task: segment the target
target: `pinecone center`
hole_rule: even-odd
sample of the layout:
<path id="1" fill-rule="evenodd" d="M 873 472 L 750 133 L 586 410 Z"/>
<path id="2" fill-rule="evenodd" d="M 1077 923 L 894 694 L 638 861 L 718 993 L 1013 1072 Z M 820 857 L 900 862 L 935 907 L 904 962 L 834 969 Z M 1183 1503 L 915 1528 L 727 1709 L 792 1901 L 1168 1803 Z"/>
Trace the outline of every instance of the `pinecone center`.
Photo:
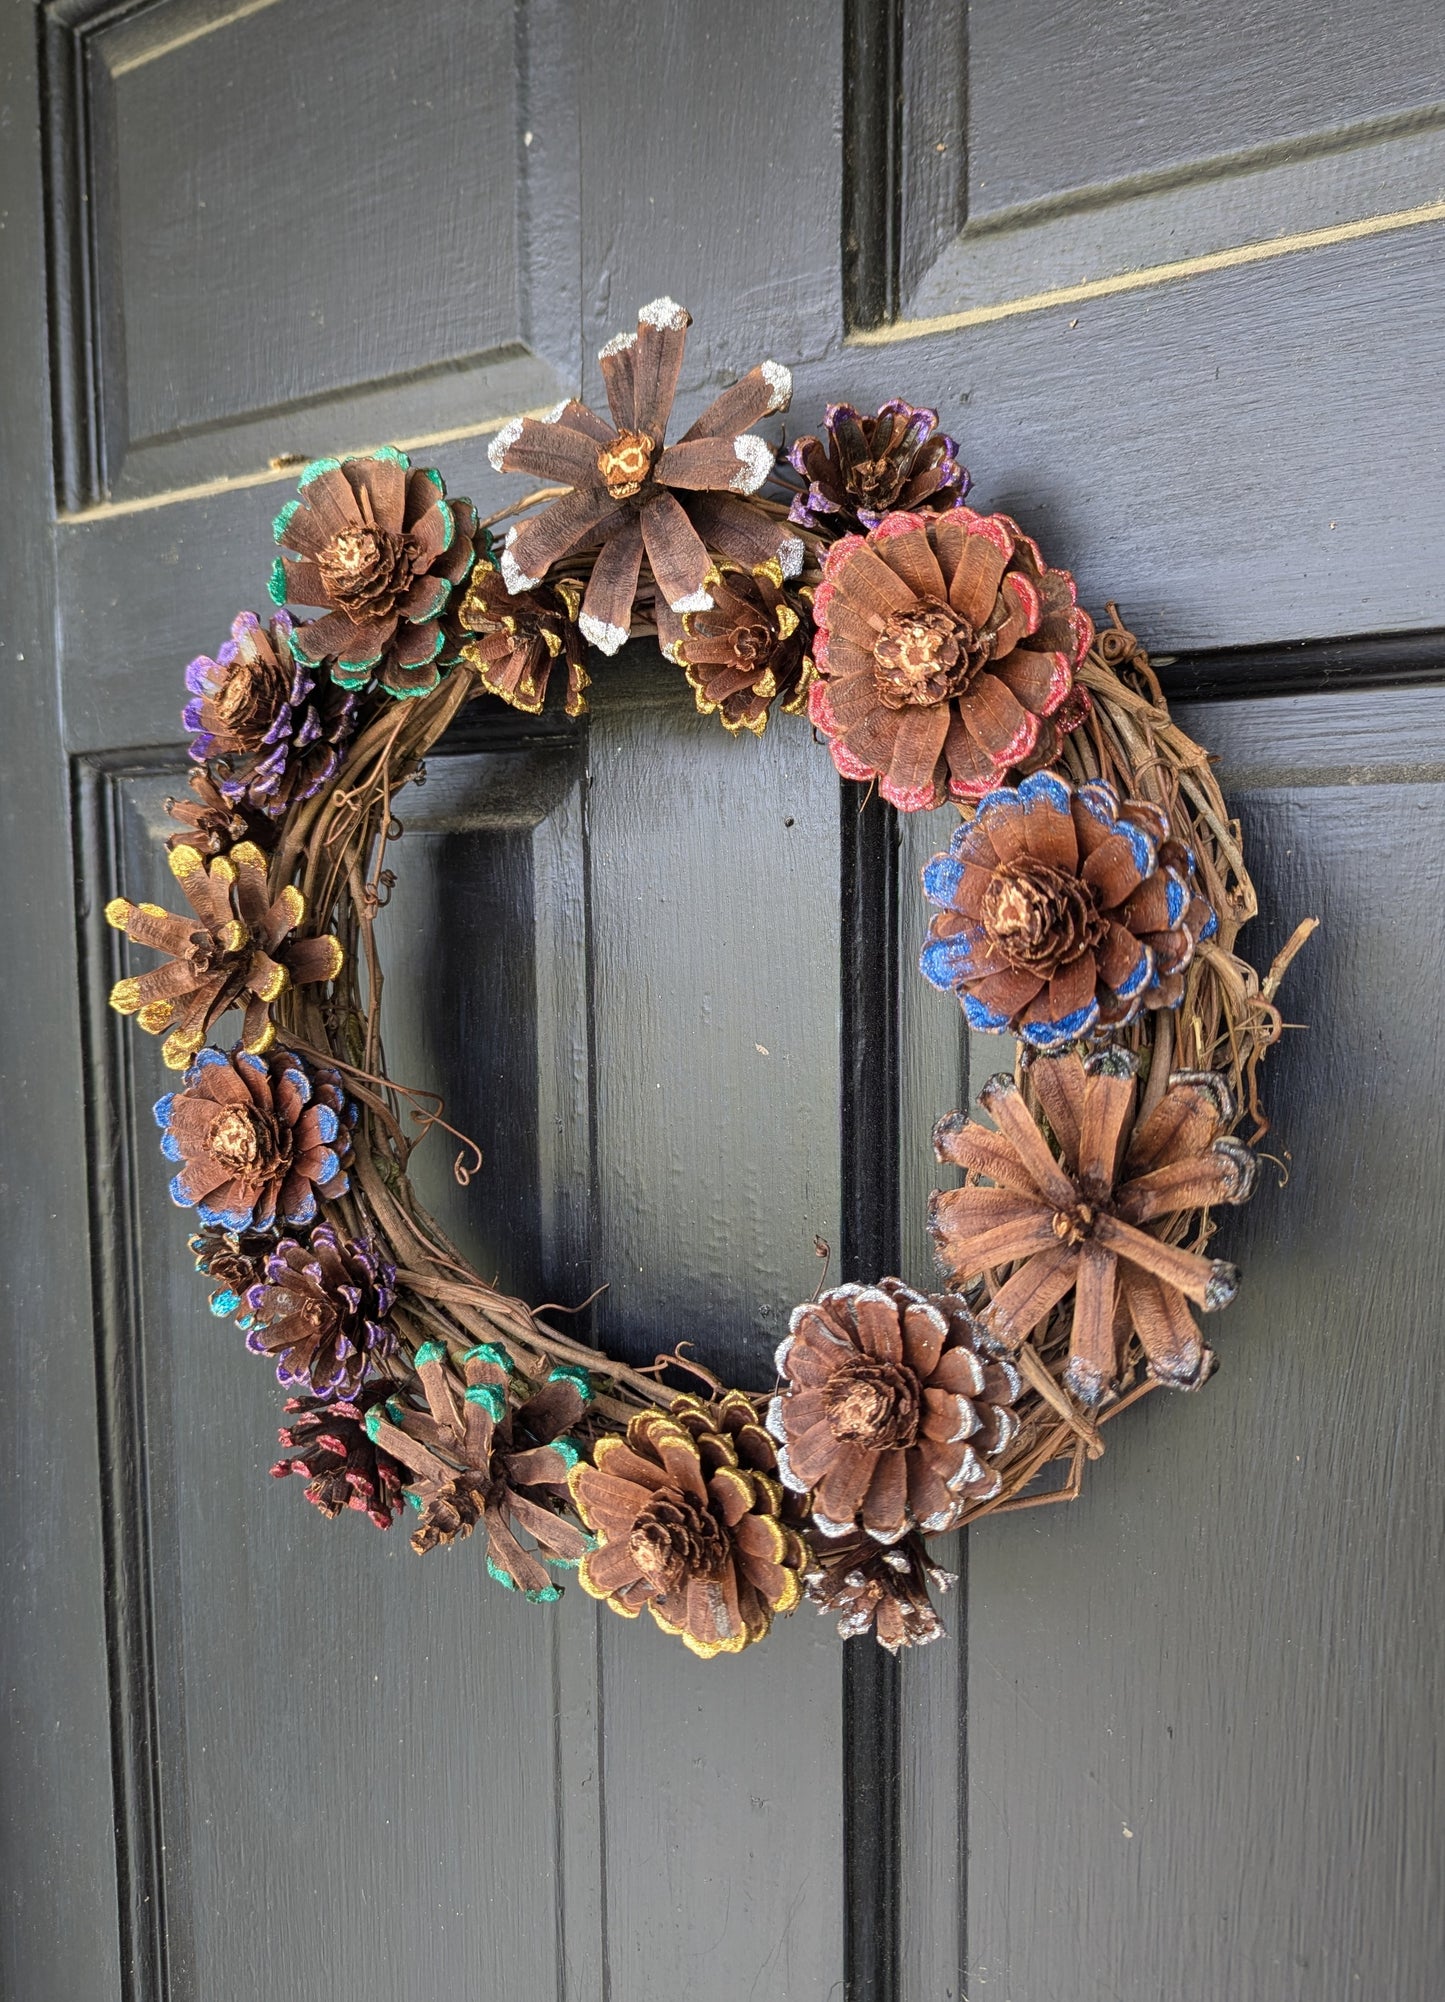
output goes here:
<path id="1" fill-rule="evenodd" d="M 339 532 L 317 559 L 322 581 L 332 603 L 344 613 L 385 615 L 404 591 L 411 572 L 409 539 L 369 523 Z"/>
<path id="2" fill-rule="evenodd" d="M 1083 1200 L 1072 1207 L 1055 1213 L 1052 1219 L 1053 1232 L 1060 1242 L 1076 1248 L 1091 1237 L 1099 1212 L 1096 1206 Z"/>
<path id="3" fill-rule="evenodd" d="M 849 470 L 848 485 L 858 498 L 875 510 L 886 509 L 895 499 L 902 485 L 904 468 L 892 455 L 856 460 Z"/>
<path id="4" fill-rule="evenodd" d="M 629 1553 L 643 1576 L 663 1595 L 675 1591 L 688 1579 L 717 1577 L 728 1556 L 728 1544 L 719 1523 L 695 1497 L 676 1493 L 657 1497 L 638 1515 L 629 1537 Z"/>
<path id="5" fill-rule="evenodd" d="M 249 1176 L 266 1167 L 275 1151 L 271 1137 L 256 1114 L 246 1108 L 226 1107 L 211 1126 L 208 1143 L 210 1152 L 219 1165 L 234 1175 Z"/>
<path id="6" fill-rule="evenodd" d="M 657 447 L 655 441 L 643 432 L 627 431 L 619 434 L 615 440 L 598 454 L 598 470 L 610 496 L 615 500 L 626 500 L 636 496 L 650 475 Z"/>
<path id="7" fill-rule="evenodd" d="M 889 615 L 873 647 L 874 676 L 880 700 L 890 709 L 937 705 L 964 691 L 986 656 L 986 645 L 969 625 L 943 604 L 926 603 Z"/>
<path id="8" fill-rule="evenodd" d="M 986 935 L 1010 967 L 1047 976 L 1101 942 L 1107 929 L 1090 889 L 1080 878 L 1039 862 L 1024 861 L 997 869 L 984 894 L 981 916 Z"/>
<path id="9" fill-rule="evenodd" d="M 733 654 L 739 665 L 751 668 L 766 663 L 774 647 L 773 636 L 761 621 L 744 621 L 737 626 L 730 637 Z"/>
<path id="10" fill-rule="evenodd" d="M 911 1446 L 917 1435 L 920 1412 L 919 1381 L 911 1369 L 860 1355 L 844 1363 L 830 1376 L 825 1393 L 828 1421 L 836 1439 L 882 1450 Z"/>
<path id="11" fill-rule="evenodd" d="M 273 675 L 237 665 L 213 699 L 216 711 L 223 724 L 233 730 L 270 711 L 276 706 L 274 694 L 265 684 L 277 678 Z"/>

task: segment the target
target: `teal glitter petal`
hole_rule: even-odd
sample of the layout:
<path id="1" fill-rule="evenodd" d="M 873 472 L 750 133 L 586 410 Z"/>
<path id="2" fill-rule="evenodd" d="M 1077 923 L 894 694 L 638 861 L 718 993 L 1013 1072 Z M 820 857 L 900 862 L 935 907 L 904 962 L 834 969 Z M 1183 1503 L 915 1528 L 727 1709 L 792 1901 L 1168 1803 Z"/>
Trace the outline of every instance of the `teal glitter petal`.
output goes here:
<path id="1" fill-rule="evenodd" d="M 341 471 L 342 462 L 334 456 L 311 461 L 301 471 L 298 481 L 298 487 L 302 490 L 317 478 L 328 471 Z"/>
<path id="2" fill-rule="evenodd" d="M 443 553 L 451 548 L 456 532 L 456 525 L 454 512 L 451 506 L 444 500 L 438 503 L 446 522 L 447 531 L 446 540 L 443 546 Z"/>
<path id="3" fill-rule="evenodd" d="M 559 1601 L 562 1596 L 562 1591 L 556 1585 L 549 1585 L 525 1592 L 525 1598 L 532 1603 L 551 1603 Z"/>
<path id="4" fill-rule="evenodd" d="M 440 684 L 442 676 L 439 669 L 424 683 L 403 687 L 396 687 L 388 678 L 384 672 L 379 679 L 379 685 L 388 696 L 397 701 L 405 701 L 431 695 Z"/>
<path id="5" fill-rule="evenodd" d="M 339 663 L 332 663 L 329 676 L 337 686 L 352 692 L 360 692 L 369 686 L 372 678 L 369 670 L 365 669 L 354 670 Z M 312 666 L 318 663 L 307 663 Z"/>
<path id="6" fill-rule="evenodd" d="M 480 1359 L 503 1369 L 510 1375 L 515 1374 L 515 1366 L 509 1354 L 501 1344 L 489 1340 L 477 1344 L 466 1352 L 462 1359 L 464 1364 L 475 1359 Z"/>
<path id="7" fill-rule="evenodd" d="M 421 1512 L 423 1504 L 418 1493 L 410 1488 L 403 1491 L 406 1502 L 414 1510 Z"/>
<path id="8" fill-rule="evenodd" d="M 468 1386 L 464 1393 L 465 1402 L 478 1406 L 486 1410 L 494 1423 L 501 1423 L 506 1411 L 506 1395 L 500 1386 L 486 1384 Z"/>
<path id="9" fill-rule="evenodd" d="M 218 1291 L 211 1296 L 209 1304 L 211 1312 L 219 1318 L 228 1318 L 238 1312 L 241 1304 L 240 1296 L 233 1289 L 224 1289 Z"/>
<path id="10" fill-rule="evenodd" d="M 581 1450 L 575 1441 L 566 1435 L 561 1435 L 550 1442 L 551 1447 L 563 1460 L 568 1469 L 579 1463 L 583 1456 Z"/>
<path id="11" fill-rule="evenodd" d="M 570 1383 L 577 1389 L 585 1404 L 593 1401 L 596 1393 L 589 1373 L 578 1365 L 560 1365 L 549 1373 L 548 1381 L 555 1382 L 560 1381 Z"/>
<path id="12" fill-rule="evenodd" d="M 431 481 L 438 491 L 439 496 L 445 496 L 446 489 L 444 479 L 437 469 L 430 467 L 420 469 L 425 477 Z"/>
<path id="13" fill-rule="evenodd" d="M 489 1553 L 486 1562 L 486 1567 L 489 1575 L 497 1582 L 509 1590 L 517 1590 L 515 1582 L 510 1576 Z"/>
<path id="14" fill-rule="evenodd" d="M 278 544 L 283 543 L 291 521 L 302 505 L 300 499 L 296 498 L 287 502 L 273 520 L 273 537 Z"/>
<path id="15" fill-rule="evenodd" d="M 385 1406 L 386 1415 L 393 1424 L 400 1425 L 405 1414 L 395 1398 L 387 1398 Z"/>
<path id="16" fill-rule="evenodd" d="M 414 1366 L 419 1369 L 430 1364 L 445 1361 L 447 1352 L 443 1344 L 435 1340 L 427 1340 L 415 1351 Z"/>
<path id="17" fill-rule="evenodd" d="M 283 560 L 278 556 L 274 561 L 268 581 L 268 594 L 275 605 L 282 606 L 286 603 L 287 582 Z"/>
<path id="18" fill-rule="evenodd" d="M 383 1415 L 382 1407 L 374 1406 L 366 1412 L 364 1419 L 364 1426 L 369 1439 L 374 1443 L 377 1439 Z"/>
<path id="19" fill-rule="evenodd" d="M 397 465 L 404 470 L 410 470 L 411 463 L 408 455 L 397 448 L 387 445 L 382 445 L 366 456 L 372 460 L 386 461 Z"/>

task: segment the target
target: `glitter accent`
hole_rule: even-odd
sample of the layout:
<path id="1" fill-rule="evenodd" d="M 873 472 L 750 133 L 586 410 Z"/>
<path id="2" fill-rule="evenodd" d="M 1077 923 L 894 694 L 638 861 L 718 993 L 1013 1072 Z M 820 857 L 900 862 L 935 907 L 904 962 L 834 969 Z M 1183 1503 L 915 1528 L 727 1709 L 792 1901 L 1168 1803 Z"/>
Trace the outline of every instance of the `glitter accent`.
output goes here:
<path id="1" fill-rule="evenodd" d="M 668 331 L 679 331 L 691 324 L 691 317 L 687 310 L 665 295 L 650 302 L 639 309 L 638 322 Z"/>
<path id="2" fill-rule="evenodd" d="M 629 636 L 627 629 L 600 620 L 584 611 L 577 622 L 584 637 L 604 654 L 613 655 L 625 644 Z"/>
<path id="3" fill-rule="evenodd" d="M 670 602 L 670 609 L 676 613 L 703 612 L 714 608 L 714 600 L 706 589 L 699 590 L 682 598 Z"/>
<path id="4" fill-rule="evenodd" d="M 788 408 L 792 393 L 792 377 L 789 368 L 770 359 L 760 363 L 760 371 L 769 387 L 772 399 L 765 414 L 774 414 Z"/>
<path id="5" fill-rule="evenodd" d="M 599 361 L 631 348 L 636 344 L 637 336 L 635 332 L 617 334 L 605 344 L 598 352 Z"/>
<path id="6" fill-rule="evenodd" d="M 775 459 L 774 449 L 762 438 L 750 433 L 745 433 L 732 439 L 733 452 L 739 461 L 739 469 L 730 482 L 731 490 L 742 495 L 751 495 L 759 489 L 772 471 Z"/>
<path id="7" fill-rule="evenodd" d="M 518 531 L 515 525 L 508 532 L 501 558 L 501 571 L 509 592 L 514 595 L 535 589 L 541 581 L 540 577 L 529 576 L 520 569 L 512 553 L 513 544 Z"/>
<path id="8" fill-rule="evenodd" d="M 492 439 L 489 444 L 487 454 L 490 463 L 495 471 L 500 472 L 505 470 L 502 462 L 505 454 L 520 436 L 525 420 L 520 416 L 506 423 Z"/>
<path id="9" fill-rule="evenodd" d="M 804 545 L 801 539 L 790 535 L 784 538 L 778 549 L 777 558 L 784 578 L 793 578 L 801 574 L 805 552 Z"/>
<path id="10" fill-rule="evenodd" d="M 539 421 L 550 424 L 558 423 L 571 404 L 571 398 L 564 398 L 542 416 Z"/>

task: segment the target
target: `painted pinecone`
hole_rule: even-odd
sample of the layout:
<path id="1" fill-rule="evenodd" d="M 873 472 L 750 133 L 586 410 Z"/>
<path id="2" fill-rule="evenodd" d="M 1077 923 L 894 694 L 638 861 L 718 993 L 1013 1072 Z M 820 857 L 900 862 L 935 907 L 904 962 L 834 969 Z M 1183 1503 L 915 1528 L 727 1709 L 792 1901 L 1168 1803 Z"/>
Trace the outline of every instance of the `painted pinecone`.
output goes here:
<path id="1" fill-rule="evenodd" d="M 241 842 L 250 841 L 265 850 L 274 844 L 277 830 L 273 822 L 243 801 L 229 802 L 211 772 L 201 766 L 188 774 L 189 799 L 166 798 L 165 812 L 180 825 L 165 838 L 168 851 L 185 845 L 208 857 L 220 856 Z"/>
<path id="2" fill-rule="evenodd" d="M 896 1655 L 902 1648 L 926 1644 L 941 1637 L 945 1630 L 933 1605 L 928 1587 L 944 1593 L 956 1582 L 956 1576 L 927 1559 L 922 1538 L 912 1532 L 897 1544 L 881 1546 L 868 1534 L 855 1532 L 836 1540 L 815 1536 L 810 1545 L 810 1565 L 805 1577 L 806 1594 L 822 1611 L 838 1614 L 838 1636 L 847 1639 L 873 1632 L 878 1642 Z"/>
<path id="3" fill-rule="evenodd" d="M 156 905 L 114 898 L 105 907 L 106 920 L 136 943 L 165 955 L 160 967 L 115 983 L 109 1004 L 121 1014 L 134 1014 L 147 1033 L 169 1030 L 162 1052 L 167 1067 L 183 1070 L 192 1060 L 215 1022 L 232 1008 L 243 1008 L 242 1048 L 259 1054 L 276 1041 L 270 1007 L 291 986 L 333 981 L 344 963 L 344 952 L 334 935 L 295 938 L 292 934 L 305 917 L 305 899 L 289 884 L 273 899 L 268 889 L 265 856 L 251 844 L 242 843 L 228 854 L 207 861 L 198 851 L 183 844 L 170 849 L 170 867 L 192 907 L 190 918 L 168 912 Z"/>
<path id="4" fill-rule="evenodd" d="M 845 536 L 830 548 L 814 599 L 814 657 L 820 678 L 810 692 L 809 717 L 828 739 L 835 765 L 844 777 L 878 782 L 883 797 L 907 812 L 980 797 L 1015 771 L 1047 762 L 1057 753 L 1061 733 L 1077 726 L 1088 710 L 1087 695 L 1074 679 L 1093 637 L 1092 621 L 1077 605 L 1075 581 L 1067 571 L 1047 568 L 1036 545 L 1008 518 L 959 507 L 942 514 L 893 513 L 865 537 Z"/>
<path id="5" fill-rule="evenodd" d="M 582 598 L 582 583 L 569 579 L 540 584 L 530 591 L 512 594 L 496 567 L 480 562 L 475 567 L 459 615 L 463 636 L 461 655 L 475 669 L 484 688 L 527 715 L 541 713 L 552 671 L 561 663 L 566 675 L 565 714 L 576 718 L 586 710 L 584 691 L 590 683 L 585 664 L 586 644 L 577 622 Z"/>
<path id="6" fill-rule="evenodd" d="M 358 1390 L 371 1362 L 395 1349 L 395 1332 L 387 1318 L 395 1299 L 396 1268 L 373 1243 L 343 1239 L 329 1222 L 316 1223 L 305 1243 L 283 1238 L 264 1260 L 263 1276 L 245 1291 L 241 1321 L 250 1351 L 275 1358 L 277 1378 L 284 1385 L 298 1385 L 314 1397 L 351 1397 Z"/>
<path id="7" fill-rule="evenodd" d="M 330 1521 L 346 1509 L 364 1513 L 378 1529 L 388 1529 L 403 1504 L 406 1468 L 371 1440 L 365 1426 L 366 1412 L 386 1399 L 391 1385 L 375 1381 L 363 1386 L 354 1398 L 288 1397 L 284 1407 L 290 1422 L 279 1430 L 278 1441 L 292 1456 L 279 1458 L 269 1470 L 275 1479 L 297 1474 L 306 1480 L 305 1497 Z"/>
<path id="8" fill-rule="evenodd" d="M 218 791 L 231 808 L 244 814 L 248 809 L 277 820 L 332 779 L 357 722 L 355 698 L 325 683 L 318 686 L 314 667 L 299 659 L 293 645 L 294 622 L 283 609 L 264 628 L 254 613 L 243 612 L 233 621 L 230 638 L 214 659 L 200 655 L 185 670 L 191 698 L 183 712 L 183 726 L 194 733 L 189 756 L 212 769 Z"/>
<path id="9" fill-rule="evenodd" d="M 571 1493 L 585 1523 L 598 1536 L 598 1547 L 583 1558 L 578 1575 L 584 1589 L 626 1617 L 636 1617 L 646 1605 L 657 1625 L 704 1659 L 740 1650 L 765 1636 L 775 1615 L 791 1612 L 799 1601 L 806 1549 L 800 1536 L 781 1521 L 782 1492 L 770 1475 L 746 1465 L 735 1437 L 686 1408 L 678 1418 L 660 1410 L 643 1411 L 631 1420 L 625 1436 L 602 1437 L 593 1449 L 593 1465 L 579 1464 L 571 1473 Z"/>
<path id="10" fill-rule="evenodd" d="M 1215 915 L 1196 887 L 1192 853 L 1172 836 L 1163 810 L 1138 799 L 1124 801 L 1101 779 L 1075 787 L 1055 773 L 1039 773 L 986 796 L 973 819 L 956 830 L 947 855 L 934 857 L 922 872 L 925 894 L 942 914 L 933 919 L 919 965 L 926 979 L 946 991 L 957 991 L 971 1029 L 1015 1032 L 1037 1049 L 1057 1049 L 1096 1030 L 1128 1024 L 1143 1009 L 1178 1006 L 1196 946 L 1217 930 Z"/>
<path id="11" fill-rule="evenodd" d="M 934 1132 L 938 1158 L 969 1171 L 967 1186 L 933 1194 L 929 1215 L 940 1264 L 956 1283 L 988 1270 L 1015 1267 L 980 1317 L 985 1341 L 1003 1354 L 1013 1351 L 1073 1292 L 1067 1384 L 1080 1401 L 1095 1403 L 1118 1384 L 1133 1331 L 1153 1378 L 1188 1389 L 1200 1386 L 1214 1367 L 1190 1308 L 1213 1312 L 1229 1304 L 1238 1288 L 1236 1267 L 1165 1242 L 1150 1231 L 1194 1210 L 1247 1201 L 1256 1184 L 1257 1158 L 1227 1131 L 1236 1115 L 1226 1081 L 1216 1073 L 1175 1072 L 1157 1105 L 1136 1124 L 1137 1061 L 1129 1051 L 1107 1048 L 1084 1061 L 1075 1053 L 1033 1060 L 1027 1074 L 1056 1142 L 1052 1149 L 1013 1078 L 1005 1073 L 989 1080 L 978 1100 L 997 1131 L 952 1114 Z"/>
<path id="12" fill-rule="evenodd" d="M 555 1600 L 561 1595 L 544 1565 L 576 1565 L 591 1544 L 568 1515 L 568 1475 L 580 1458 L 580 1448 L 569 1435 L 595 1394 L 585 1371 L 565 1366 L 554 1369 L 543 1384 L 525 1386 L 518 1403 L 516 1369 L 504 1347 L 491 1341 L 476 1345 L 462 1357 L 463 1384 L 459 1401 L 446 1349 L 429 1340 L 416 1351 L 415 1366 L 427 1403 L 427 1411 L 391 1406 L 368 1415 L 370 1435 L 406 1465 L 413 1481 L 408 1493 L 419 1514 L 411 1545 L 420 1555 L 463 1539 L 482 1526 L 487 1542 L 487 1569 L 494 1579 L 535 1602 Z"/>
<path id="13" fill-rule="evenodd" d="M 892 398 L 871 418 L 847 404 L 829 405 L 823 422 L 824 437 L 799 437 L 789 451 L 790 464 L 808 485 L 792 504 L 789 517 L 804 528 L 834 534 L 871 531 L 889 512 L 949 509 L 961 505 L 971 486 L 969 474 L 959 461 L 957 443 L 937 430 L 937 412 Z"/>
<path id="14" fill-rule="evenodd" d="M 309 1224 L 317 1214 L 317 1198 L 334 1199 L 350 1186 L 343 1164 L 350 1154 L 350 1127 L 356 1115 L 334 1071 L 311 1066 L 289 1050 L 277 1049 L 265 1056 L 207 1048 L 199 1052 L 180 1089 L 157 1100 L 155 1114 L 166 1159 L 182 1164 L 169 1186 L 172 1199 L 181 1207 L 195 1207 L 202 1223 L 235 1233 L 269 1231 L 278 1221 L 293 1227 Z"/>
<path id="15" fill-rule="evenodd" d="M 789 371 L 772 361 L 762 363 L 718 396 L 676 444 L 665 443 L 691 317 L 671 298 L 659 298 L 640 309 L 636 332 L 615 337 L 599 354 L 612 422 L 608 422 L 577 401 L 564 402 L 545 418 L 514 419 L 493 439 L 488 456 L 497 471 L 525 472 L 572 490 L 508 532 L 500 566 L 513 593 L 531 592 L 555 564 L 578 550 L 597 549 L 579 615 L 582 633 L 603 652 L 612 655 L 627 641 L 644 553 L 663 602 L 676 614 L 710 608 L 710 550 L 745 568 L 775 560 L 785 575 L 798 575 L 804 554 L 802 540 L 745 500 L 761 487 L 773 469 L 775 450 L 749 427 L 787 406 L 792 392 Z"/>
<path id="16" fill-rule="evenodd" d="M 774 561 L 749 570 L 721 563 L 710 575 L 711 609 L 676 615 L 659 599 L 655 607 L 662 652 L 683 667 L 700 713 L 717 716 L 729 733 L 745 730 L 761 736 L 774 703 L 787 715 L 802 712 L 813 676 L 811 623 L 806 606 L 787 591 L 779 565 Z"/>
<path id="17" fill-rule="evenodd" d="M 209 1225 L 188 1239 L 188 1247 L 194 1258 L 196 1270 L 214 1283 L 209 1301 L 210 1311 L 219 1318 L 231 1319 L 243 1310 L 243 1296 L 261 1275 L 271 1240 L 250 1236 L 241 1236 L 213 1225 Z"/>
<path id="18" fill-rule="evenodd" d="M 366 458 L 315 460 L 301 474 L 298 498 L 282 509 L 274 525 L 276 543 L 296 555 L 278 557 L 273 571 L 272 598 L 323 608 L 323 616 L 296 627 L 292 646 L 299 657 L 315 667 L 329 662 L 331 678 L 345 688 L 362 690 L 374 679 L 387 694 L 400 699 L 428 694 L 439 684 L 444 643 L 443 615 L 472 566 L 477 525 L 475 510 L 465 498 L 448 500 L 442 476 L 431 468 L 414 468 L 405 454 L 386 446 Z"/>
<path id="19" fill-rule="evenodd" d="M 770 1401 L 767 1424 L 778 1445 L 779 1472 L 787 1487 L 811 1497 L 812 1521 L 825 1536 L 843 1536 L 858 1524 L 880 1544 L 898 1543 L 914 1527 L 934 1535 L 954 1526 L 968 1504 L 991 1498 L 1002 1486 L 995 1462 L 1018 1433 L 1012 1406 L 1022 1387 L 1016 1371 L 979 1353 L 979 1328 L 961 1296 L 922 1296 L 894 1278 L 873 1286 L 845 1285 L 795 1309 L 775 1363 L 784 1388 Z"/>

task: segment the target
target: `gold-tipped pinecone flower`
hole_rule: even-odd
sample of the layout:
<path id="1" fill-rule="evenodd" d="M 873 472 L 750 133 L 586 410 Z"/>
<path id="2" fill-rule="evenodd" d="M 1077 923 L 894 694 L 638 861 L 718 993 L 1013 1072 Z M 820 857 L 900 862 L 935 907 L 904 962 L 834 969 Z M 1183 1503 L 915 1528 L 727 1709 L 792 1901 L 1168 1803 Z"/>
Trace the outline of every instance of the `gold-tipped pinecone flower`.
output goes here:
<path id="1" fill-rule="evenodd" d="M 569 579 L 539 584 L 529 591 L 511 594 L 498 568 L 478 562 L 459 612 L 460 626 L 470 635 L 461 646 L 462 657 L 475 669 L 484 688 L 523 713 L 536 714 L 542 711 L 551 675 L 560 663 L 566 672 L 565 714 L 575 718 L 586 710 L 584 691 L 590 682 L 585 666 L 586 644 L 577 621 L 582 598 L 582 583 Z"/>
<path id="2" fill-rule="evenodd" d="M 749 569 L 721 563 L 708 575 L 712 608 L 676 615 L 660 597 L 655 607 L 662 652 L 683 666 L 700 714 L 716 715 L 730 733 L 746 730 L 761 736 L 774 703 L 787 715 L 803 711 L 814 670 L 810 652 L 812 629 L 806 606 L 786 589 L 779 565 L 774 560 Z"/>

